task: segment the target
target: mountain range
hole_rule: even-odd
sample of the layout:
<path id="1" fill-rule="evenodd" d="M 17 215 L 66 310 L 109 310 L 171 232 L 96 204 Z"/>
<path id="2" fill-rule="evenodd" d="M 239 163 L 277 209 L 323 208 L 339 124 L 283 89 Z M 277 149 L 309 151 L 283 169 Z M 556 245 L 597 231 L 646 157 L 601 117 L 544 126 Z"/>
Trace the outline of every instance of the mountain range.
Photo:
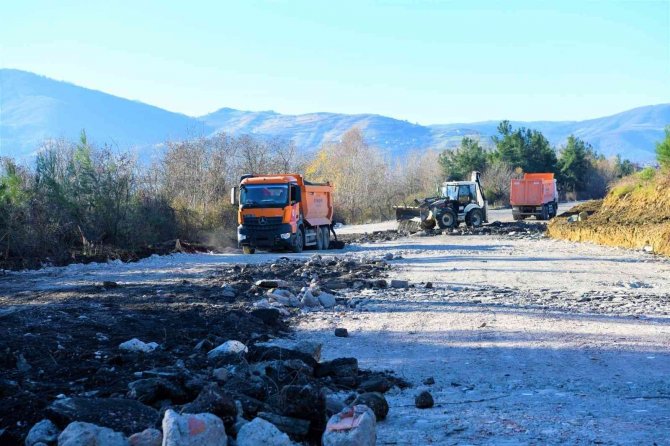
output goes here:
<path id="1" fill-rule="evenodd" d="M 464 135 L 477 138 L 488 145 L 499 121 L 429 125 L 422 125 L 375 114 L 358 114 L 314 113 L 298 115 L 287 115 L 269 111 L 253 112 L 224 108 L 198 118 L 172 112 L 153 106 L 15 69 L 0 69 L 0 156 L 11 156 L 19 159 L 31 157 L 45 140 L 55 138 L 76 139 L 83 128 L 93 141 L 122 149 L 133 149 L 143 158 L 148 158 L 159 151 L 165 141 L 224 132 L 236 135 L 251 134 L 263 137 L 276 137 L 293 140 L 299 149 L 308 152 L 317 150 L 324 143 L 336 141 L 351 127 L 361 127 L 368 142 L 393 156 L 398 156 L 411 150 L 431 148 L 440 150 L 456 147 Z M 670 103 L 640 107 L 602 118 L 579 121 L 511 121 L 514 127 L 522 126 L 539 130 L 558 148 L 571 133 L 585 140 L 606 156 L 620 155 L 633 161 L 647 163 L 654 159 L 655 143 L 663 138 L 665 125 L 670 124 Z"/>

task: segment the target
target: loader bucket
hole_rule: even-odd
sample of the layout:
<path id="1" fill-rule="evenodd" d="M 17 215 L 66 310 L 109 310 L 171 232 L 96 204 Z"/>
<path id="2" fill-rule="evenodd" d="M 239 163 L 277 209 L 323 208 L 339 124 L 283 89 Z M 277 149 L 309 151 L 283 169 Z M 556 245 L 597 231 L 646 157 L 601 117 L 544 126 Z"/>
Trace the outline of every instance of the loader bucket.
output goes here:
<path id="1" fill-rule="evenodd" d="M 435 221 L 430 211 L 416 207 L 405 207 L 397 206 L 395 207 L 397 222 L 398 220 L 398 229 L 400 232 L 413 233 L 431 229 L 435 226 Z"/>
<path id="2" fill-rule="evenodd" d="M 396 217 L 397 221 L 408 220 L 415 218 L 421 218 L 421 211 L 419 207 L 409 207 L 395 206 L 394 208 L 396 213 Z"/>

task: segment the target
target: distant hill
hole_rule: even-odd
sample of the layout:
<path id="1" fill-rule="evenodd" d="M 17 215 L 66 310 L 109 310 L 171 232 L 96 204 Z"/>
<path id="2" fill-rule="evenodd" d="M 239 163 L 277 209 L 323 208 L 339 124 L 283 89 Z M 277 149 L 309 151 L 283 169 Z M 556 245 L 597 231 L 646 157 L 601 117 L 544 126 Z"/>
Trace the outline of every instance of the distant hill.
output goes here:
<path id="1" fill-rule="evenodd" d="M 46 138 L 62 138 L 75 139 L 83 127 L 94 141 L 137 151 L 144 158 L 149 158 L 164 141 L 223 132 L 292 139 L 302 151 L 315 151 L 325 142 L 337 141 L 344 132 L 355 126 L 361 128 L 369 142 L 393 156 L 398 156 L 410 150 L 427 148 L 442 149 L 457 146 L 463 136 L 473 136 L 487 143 L 495 133 L 498 121 L 423 126 L 383 116 L 371 114 L 350 115 L 330 113 L 315 113 L 300 115 L 285 115 L 270 111 L 252 112 L 225 108 L 201 117 L 192 117 L 55 80 L 20 70 L 0 69 L 0 155 L 22 158 L 31 155 Z M 655 142 L 662 138 L 664 126 L 670 123 L 670 103 L 637 108 L 607 117 L 583 121 L 549 122 L 511 122 L 515 126 L 524 126 L 541 130 L 554 145 L 561 145 L 570 133 L 581 137 L 607 156 L 619 154 L 634 161 L 645 162 L 653 161 Z"/>

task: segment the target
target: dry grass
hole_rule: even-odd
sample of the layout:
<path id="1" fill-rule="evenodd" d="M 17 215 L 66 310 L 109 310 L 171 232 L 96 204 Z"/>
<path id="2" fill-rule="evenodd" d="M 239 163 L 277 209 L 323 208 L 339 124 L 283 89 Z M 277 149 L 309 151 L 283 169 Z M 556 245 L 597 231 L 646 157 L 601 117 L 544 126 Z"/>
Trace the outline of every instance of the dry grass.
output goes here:
<path id="1" fill-rule="evenodd" d="M 656 253 L 670 256 L 670 172 L 654 172 L 645 170 L 637 174 L 624 178 L 614 186 L 604 200 L 585 203 L 570 210 L 552 221 L 548 228 L 549 236 L 574 241 L 587 241 L 606 245 L 640 249 L 650 245 Z M 567 217 L 585 211 L 590 215 L 586 220 L 570 223 Z"/>

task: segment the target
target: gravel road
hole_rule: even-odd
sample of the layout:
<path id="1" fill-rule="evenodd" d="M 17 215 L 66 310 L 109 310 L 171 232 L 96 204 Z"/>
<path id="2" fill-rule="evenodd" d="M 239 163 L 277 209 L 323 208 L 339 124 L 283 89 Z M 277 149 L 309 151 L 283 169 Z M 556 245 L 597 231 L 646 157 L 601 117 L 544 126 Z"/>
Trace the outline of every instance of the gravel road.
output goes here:
<path id="1" fill-rule="evenodd" d="M 324 359 L 351 356 L 359 359 L 361 367 L 377 370 L 391 370 L 415 386 L 387 394 L 391 408 L 387 420 L 378 424 L 378 445 L 472 444 L 477 445 L 554 444 L 670 444 L 670 260 L 641 252 L 551 240 L 540 234 L 515 236 L 496 235 L 415 237 L 367 245 L 356 245 L 332 254 L 378 257 L 391 253 L 395 256 L 390 274 L 414 285 L 408 289 L 341 291 L 356 304 L 350 309 L 307 312 L 297 317 L 295 338 L 323 342 Z M 0 279 L 0 304 L 6 305 L 40 290 L 66 290 L 109 279 L 124 284 L 160 284 L 161 288 L 206 275 L 227 264 L 271 261 L 294 254 L 260 254 L 249 256 L 234 253 L 215 255 L 179 255 L 149 258 L 133 264 L 76 265 L 23 273 L 8 273 Z M 421 390 L 430 390 L 436 401 L 435 407 L 421 410 L 414 407 L 414 397 Z M 347 328 L 351 336 L 344 338 L 333 336 L 335 327 Z M 436 382 L 430 385 L 421 384 L 430 376 Z M 378 230 L 379 226 L 365 226 L 362 230 Z M 305 252 L 297 257 L 307 258 L 313 253 Z"/>
<path id="2" fill-rule="evenodd" d="M 364 250 L 401 255 L 404 259 L 394 261 L 396 277 L 412 281 L 416 288 L 366 294 L 355 312 L 309 314 L 300 321 L 298 337 L 323 342 L 327 356 L 356 356 L 364 367 L 393 370 L 418 387 L 391 395 L 389 418 L 378 426 L 379 445 L 472 444 L 670 444 L 670 262 L 644 253 L 544 239 L 499 238 L 476 236 L 407 239 L 360 247 Z M 433 393 L 437 407 L 421 410 L 414 407 L 414 395 L 425 389 Z M 352 335 L 347 338 L 333 337 L 334 327 L 346 327 Z M 421 385 L 429 376 L 435 379 L 435 385 Z M 433 289 L 423 288 L 426 281 L 432 282 Z"/>

